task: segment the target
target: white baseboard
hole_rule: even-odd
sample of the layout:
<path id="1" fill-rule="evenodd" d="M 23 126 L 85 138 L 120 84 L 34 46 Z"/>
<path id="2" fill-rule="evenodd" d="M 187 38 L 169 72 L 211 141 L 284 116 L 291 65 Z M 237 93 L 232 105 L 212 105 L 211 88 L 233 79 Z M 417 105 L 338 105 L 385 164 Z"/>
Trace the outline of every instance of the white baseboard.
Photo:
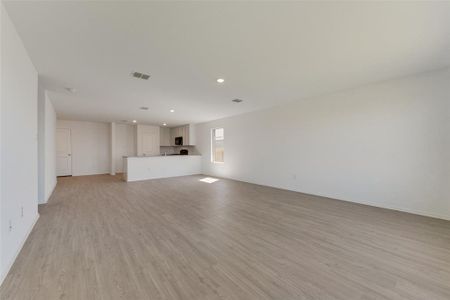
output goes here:
<path id="1" fill-rule="evenodd" d="M 0 287 L 10 270 L 18 256 L 23 247 L 31 232 L 39 218 L 39 214 L 38 212 L 35 218 L 26 235 L 22 241 L 17 251 L 14 256 L 11 260 L 7 265 L 5 269 L 3 274 L 0 274 Z"/>
<path id="2" fill-rule="evenodd" d="M 368 201 L 364 202 L 359 202 L 347 200 L 339 199 L 336 200 L 344 201 L 361 204 L 375 207 L 393 210 L 412 214 L 428 217 L 450 221 L 450 216 L 448 215 L 440 214 L 432 212 L 425 211 L 414 209 L 406 208 L 402 208 L 395 206 L 389 205 L 385 205 L 381 206 L 380 204 L 373 202 Z"/>
<path id="3" fill-rule="evenodd" d="M 85 176 L 98 175 L 102 175 L 109 174 L 110 172 L 110 170 L 106 170 L 104 171 L 89 171 L 77 172 L 73 172 L 72 175 L 73 177 L 78 176 Z"/>
<path id="4" fill-rule="evenodd" d="M 300 190 L 289 188 L 283 186 L 271 185 L 245 180 L 246 179 L 227 177 L 222 177 L 207 173 L 203 173 L 204 175 L 234 180 L 263 186 L 266 186 L 279 189 L 291 191 L 309 195 L 323 197 L 331 199 L 359 204 L 371 206 L 380 208 L 393 210 L 403 212 L 417 215 L 434 218 L 446 220 L 450 221 L 450 215 L 443 214 L 415 209 L 399 207 L 391 205 L 380 205 L 379 203 L 371 201 L 356 201 L 345 199 L 337 198 L 332 195 L 326 195 L 314 193 L 305 192 Z"/>

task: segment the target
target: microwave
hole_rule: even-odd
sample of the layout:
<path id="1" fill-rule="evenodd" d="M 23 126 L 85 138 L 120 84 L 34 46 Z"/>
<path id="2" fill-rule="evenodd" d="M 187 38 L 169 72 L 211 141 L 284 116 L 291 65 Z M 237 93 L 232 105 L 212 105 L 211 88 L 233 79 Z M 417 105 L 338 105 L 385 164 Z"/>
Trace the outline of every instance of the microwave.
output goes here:
<path id="1" fill-rule="evenodd" d="M 179 146 L 183 145 L 183 137 L 181 136 L 179 137 L 175 137 L 175 145 Z"/>

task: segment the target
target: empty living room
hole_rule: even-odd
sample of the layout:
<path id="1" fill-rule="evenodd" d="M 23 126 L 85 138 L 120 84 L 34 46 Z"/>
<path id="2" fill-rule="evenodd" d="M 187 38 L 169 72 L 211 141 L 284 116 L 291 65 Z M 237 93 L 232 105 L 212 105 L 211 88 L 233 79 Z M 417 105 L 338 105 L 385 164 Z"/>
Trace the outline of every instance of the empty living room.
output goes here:
<path id="1" fill-rule="evenodd" d="M 158 300 L 398 300 L 450 300 L 450 1 L 42 1 L 0 0 L 0 300 Z"/>

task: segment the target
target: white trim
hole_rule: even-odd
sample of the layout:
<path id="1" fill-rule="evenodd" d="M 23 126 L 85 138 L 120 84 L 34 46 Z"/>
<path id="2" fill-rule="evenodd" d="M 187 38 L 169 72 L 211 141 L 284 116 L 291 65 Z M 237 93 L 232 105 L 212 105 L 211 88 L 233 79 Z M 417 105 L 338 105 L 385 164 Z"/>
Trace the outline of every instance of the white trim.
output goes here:
<path id="1" fill-rule="evenodd" d="M 210 131 L 210 162 L 213 163 L 214 163 L 213 145 L 213 139 L 214 129 L 216 128 L 211 128 Z"/>
<path id="2" fill-rule="evenodd" d="M 74 174 L 66 176 L 56 176 L 59 177 L 68 177 L 73 176 L 71 177 L 84 176 L 101 175 L 109 175 L 109 170 L 104 170 L 106 171 L 92 172 L 81 172 Z"/>
<path id="3" fill-rule="evenodd" d="M 212 142 L 217 141 L 215 138 L 215 130 L 220 129 L 222 129 L 224 133 L 224 127 L 215 127 L 210 129 L 210 134 L 211 132 L 210 139 L 210 149 L 211 157 L 210 162 L 214 164 L 223 164 L 226 162 L 224 161 L 215 161 L 214 156 L 215 151 L 213 151 L 214 143 Z M 225 149 L 224 134 L 223 132 L 223 138 L 220 140 L 223 141 L 224 147 Z"/>
<path id="4" fill-rule="evenodd" d="M 17 258 L 23 247 L 29 236 L 37 222 L 40 216 L 39 213 L 37 213 L 32 225 L 29 229 L 25 237 L 22 241 L 20 246 L 17 251 L 12 260 L 8 263 L 4 273 L 2 274 L 0 274 L 1 275 L 0 280 L 0 287 L 7 276 L 9 272 Z"/>
<path id="5" fill-rule="evenodd" d="M 440 219 L 450 221 L 450 215 L 443 215 L 430 212 L 412 209 L 396 207 L 397 206 L 387 205 L 381 206 L 379 203 L 370 201 L 355 201 L 346 199 L 342 199 L 336 198 L 332 196 L 327 195 L 315 194 L 311 193 L 280 186 L 263 184 L 261 183 L 249 181 L 241 179 L 229 177 L 222 177 L 203 171 L 203 175 L 208 176 L 219 178 L 223 178 L 243 182 L 258 185 L 279 189 L 301 193 L 307 195 L 322 197 L 330 199 L 339 201 L 343 201 L 357 204 L 370 206 L 379 208 L 392 210 L 411 214 Z"/>

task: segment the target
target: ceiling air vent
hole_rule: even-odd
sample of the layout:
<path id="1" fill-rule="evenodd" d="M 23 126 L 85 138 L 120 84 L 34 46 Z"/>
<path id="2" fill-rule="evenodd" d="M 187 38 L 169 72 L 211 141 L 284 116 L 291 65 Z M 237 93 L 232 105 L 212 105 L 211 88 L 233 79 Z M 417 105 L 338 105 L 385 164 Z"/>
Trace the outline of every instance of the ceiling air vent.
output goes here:
<path id="1" fill-rule="evenodd" d="M 131 75 L 132 77 L 140 79 L 147 80 L 150 78 L 150 75 L 138 72 L 132 72 Z"/>
<path id="2" fill-rule="evenodd" d="M 243 100 L 241 99 L 233 99 L 232 102 L 239 103 L 243 102 Z"/>

